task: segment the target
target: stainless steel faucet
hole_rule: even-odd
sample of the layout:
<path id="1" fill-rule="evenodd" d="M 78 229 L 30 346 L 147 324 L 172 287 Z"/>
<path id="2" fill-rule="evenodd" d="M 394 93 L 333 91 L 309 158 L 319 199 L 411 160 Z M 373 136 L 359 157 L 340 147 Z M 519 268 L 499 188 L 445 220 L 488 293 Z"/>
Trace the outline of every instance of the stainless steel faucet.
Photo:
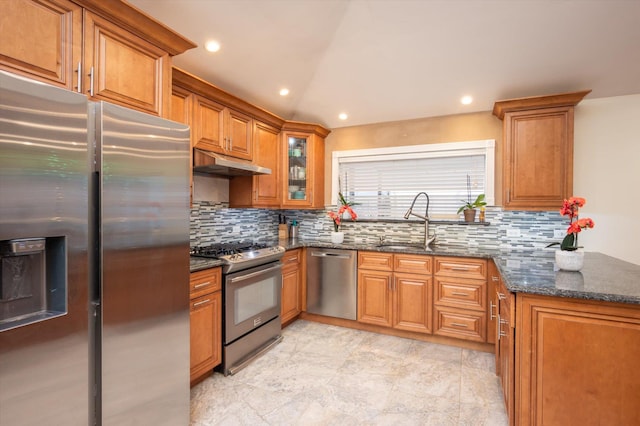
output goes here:
<path id="1" fill-rule="evenodd" d="M 428 215 L 429 201 L 429 195 L 425 192 L 419 192 L 415 197 L 410 207 L 404 215 L 404 219 L 408 219 L 412 215 L 420 218 L 424 220 L 425 229 L 424 232 L 424 240 L 425 250 L 430 250 L 429 245 L 435 241 L 436 238 L 435 231 L 432 237 L 429 237 L 429 219 Z M 427 199 L 427 203 L 425 212 L 424 216 L 414 213 L 412 210 L 418 197 L 423 194 Z"/>

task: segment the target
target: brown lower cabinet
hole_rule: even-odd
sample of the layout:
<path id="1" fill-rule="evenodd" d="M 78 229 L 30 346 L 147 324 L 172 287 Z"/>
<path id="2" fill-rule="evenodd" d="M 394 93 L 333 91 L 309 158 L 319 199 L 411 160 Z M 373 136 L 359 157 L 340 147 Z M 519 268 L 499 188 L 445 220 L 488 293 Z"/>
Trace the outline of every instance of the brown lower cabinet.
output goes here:
<path id="1" fill-rule="evenodd" d="M 506 289 L 503 282 L 499 280 L 496 292 L 497 306 L 497 334 L 495 342 L 496 364 L 496 371 L 500 378 L 505 406 L 508 416 L 510 425 L 514 425 L 515 417 L 515 318 L 514 314 L 515 304 L 515 296 Z"/>
<path id="2" fill-rule="evenodd" d="M 640 310 L 637 305 L 616 304 L 596 301 L 518 294 L 516 298 L 516 328 L 515 425 L 638 425 L 640 421 Z"/>
<path id="3" fill-rule="evenodd" d="M 222 319 L 221 269 L 217 267 L 191 273 L 190 278 L 190 380 L 193 385 L 211 373 L 214 367 L 220 364 L 222 359 L 222 331 L 221 327 Z"/>
<path id="4" fill-rule="evenodd" d="M 358 313 L 357 317 L 359 322 L 422 333 L 432 333 L 432 297 L 433 281 L 431 273 L 432 256 L 410 255 L 362 251 L 358 253 Z"/>
<path id="5" fill-rule="evenodd" d="M 468 258 L 435 256 L 434 261 L 434 334 L 444 336 L 479 342 L 487 342 L 487 260 Z"/>
<path id="6" fill-rule="evenodd" d="M 301 313 L 301 301 L 302 273 L 301 261 L 302 257 L 302 249 L 294 249 L 286 252 L 282 260 L 282 281 L 281 304 L 281 323 L 285 324 L 296 318 Z"/>

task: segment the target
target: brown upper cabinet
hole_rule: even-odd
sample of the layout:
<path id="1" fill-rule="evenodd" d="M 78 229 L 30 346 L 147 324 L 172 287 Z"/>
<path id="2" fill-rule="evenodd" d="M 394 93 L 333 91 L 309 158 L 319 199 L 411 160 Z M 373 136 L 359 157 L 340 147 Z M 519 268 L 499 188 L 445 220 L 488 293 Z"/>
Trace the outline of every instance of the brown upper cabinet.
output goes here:
<path id="1" fill-rule="evenodd" d="M 238 111 L 236 111 L 202 96 L 196 95 L 194 106 L 194 119 L 192 124 L 193 138 L 193 147 L 215 152 L 225 155 L 247 160 L 253 160 L 252 127 L 253 123 L 251 117 Z"/>
<path id="2" fill-rule="evenodd" d="M 124 2 L 92 0 L 3 0 L 0 4 L 0 25 L 2 41 L 0 45 L 0 68 L 85 94 L 92 100 L 103 100 L 157 115 L 169 117 L 171 97 L 171 57 L 197 46 L 188 40 Z"/>
<path id="3" fill-rule="evenodd" d="M 503 158 L 503 208 L 510 210 L 553 210 L 561 207 L 564 199 L 573 195 L 573 166 L 574 108 L 591 90 L 569 93 L 499 101 L 494 104 L 493 114 L 504 121 L 503 128 L 504 151 Z"/>
<path id="4" fill-rule="evenodd" d="M 318 209 L 324 207 L 324 141 L 330 131 L 318 125 L 298 122 L 285 122 L 282 129 L 282 151 L 283 164 L 281 181 L 282 185 L 282 201 L 281 206 L 285 208 L 302 209 Z"/>
<path id="5" fill-rule="evenodd" d="M 229 205 L 234 208 L 241 207 L 315 209 L 324 207 L 324 140 L 331 131 L 317 124 L 286 121 L 277 116 L 232 95 L 208 82 L 177 68 L 173 68 L 173 89 L 171 118 L 191 125 L 192 147 L 233 157 L 271 169 L 271 175 L 235 176 L 229 178 Z"/>
<path id="6" fill-rule="evenodd" d="M 230 181 L 229 196 L 230 207 L 266 207 L 279 208 L 281 199 L 280 172 L 280 133 L 278 129 L 262 122 L 254 120 L 253 132 L 254 162 L 259 165 L 271 169 L 272 173 L 267 175 L 243 176 L 232 177 Z"/>

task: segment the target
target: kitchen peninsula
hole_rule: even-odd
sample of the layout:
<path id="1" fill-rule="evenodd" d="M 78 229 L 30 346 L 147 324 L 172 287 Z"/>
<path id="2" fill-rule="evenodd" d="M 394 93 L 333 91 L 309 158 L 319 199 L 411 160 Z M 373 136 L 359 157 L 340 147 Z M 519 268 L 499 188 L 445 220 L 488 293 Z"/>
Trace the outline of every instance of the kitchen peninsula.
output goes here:
<path id="1" fill-rule="evenodd" d="M 371 244 L 335 244 L 305 240 L 293 241 L 281 240 L 280 244 L 288 250 L 310 247 L 329 247 L 372 252 L 388 252 L 452 258 L 479 258 L 494 262 L 497 267 L 497 292 L 487 294 L 491 302 L 489 316 L 497 316 L 497 328 L 488 331 L 495 334 L 497 371 L 501 378 L 505 401 L 511 424 L 591 424 L 599 420 L 614 424 L 630 424 L 640 416 L 640 371 L 637 367 L 636 354 L 640 352 L 640 266 L 598 253 L 585 253 L 585 268 L 580 272 L 555 271 L 553 250 L 500 250 L 458 246 L 435 245 L 430 252 L 417 248 L 392 249 Z M 326 318 L 328 323 L 357 328 L 358 322 Z M 215 265 L 192 260 L 192 270 Z M 300 317 L 313 320 L 319 318 L 303 313 Z"/>

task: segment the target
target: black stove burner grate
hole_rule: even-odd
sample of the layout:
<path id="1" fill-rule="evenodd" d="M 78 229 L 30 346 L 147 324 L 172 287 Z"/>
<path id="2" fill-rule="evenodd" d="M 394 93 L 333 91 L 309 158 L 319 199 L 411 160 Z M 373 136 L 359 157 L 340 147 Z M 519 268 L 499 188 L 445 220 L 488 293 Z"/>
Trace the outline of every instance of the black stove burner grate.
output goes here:
<path id="1" fill-rule="evenodd" d="M 213 257 L 215 258 L 226 255 L 230 255 L 240 253 L 267 248 L 269 245 L 261 243 L 249 242 L 241 242 L 239 243 L 223 243 L 192 248 L 190 254 L 196 256 L 209 257 Z"/>

